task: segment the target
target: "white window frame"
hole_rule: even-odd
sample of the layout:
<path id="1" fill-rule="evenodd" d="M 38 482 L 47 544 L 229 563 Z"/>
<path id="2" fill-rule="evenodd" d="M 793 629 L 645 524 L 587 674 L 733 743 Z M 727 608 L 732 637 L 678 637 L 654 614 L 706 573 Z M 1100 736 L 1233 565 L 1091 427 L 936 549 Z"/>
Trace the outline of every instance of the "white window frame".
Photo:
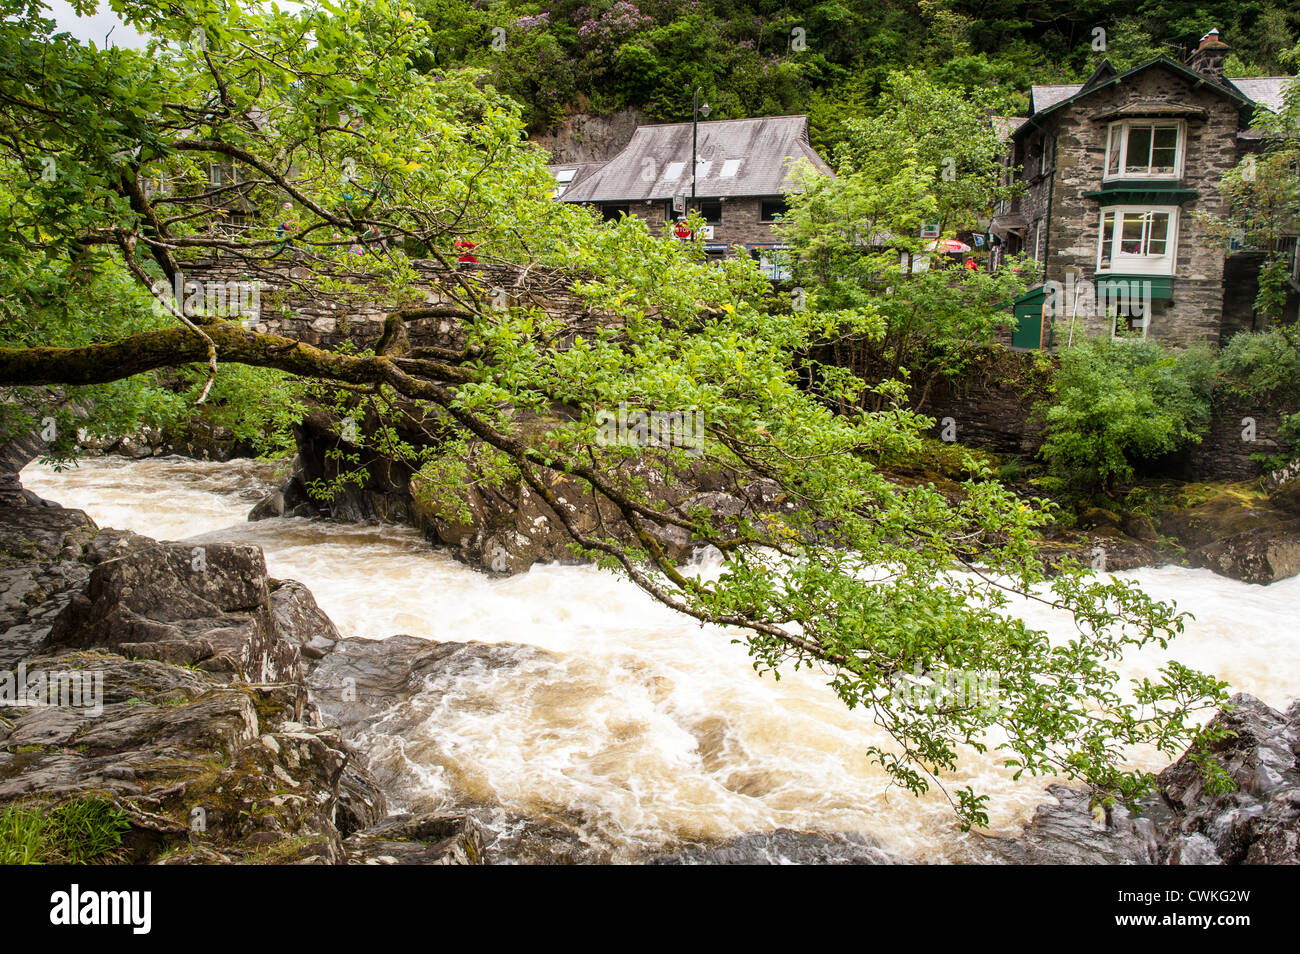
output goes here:
<path id="1" fill-rule="evenodd" d="M 1173 275 L 1177 259 L 1177 240 L 1180 222 L 1178 206 L 1144 206 L 1119 205 L 1102 207 L 1099 211 L 1098 228 L 1099 233 L 1096 262 L 1098 274 Z M 1146 215 L 1154 213 L 1166 213 L 1169 217 L 1165 253 L 1156 256 L 1142 254 L 1122 253 L 1119 249 L 1125 215 L 1135 213 Z M 1106 219 L 1109 214 L 1115 216 L 1111 229 L 1111 237 L 1114 242 L 1110 263 L 1103 265 L 1103 255 L 1107 239 L 1106 230 Z M 1144 246 L 1149 240 L 1149 225 L 1144 225 L 1143 236 Z"/>
<path id="2" fill-rule="evenodd" d="M 1110 336 L 1112 341 L 1121 342 L 1144 340 L 1148 337 L 1150 327 L 1153 316 L 1151 312 L 1154 307 L 1154 299 L 1143 299 L 1145 306 L 1150 304 L 1151 308 L 1144 308 L 1141 320 L 1137 325 L 1140 330 L 1140 335 L 1135 335 L 1131 333 L 1133 329 L 1129 325 L 1132 314 L 1121 316 L 1118 310 L 1114 311 L 1107 310 L 1106 317 L 1110 324 Z M 1130 288 L 1130 294 L 1126 296 L 1120 296 L 1116 304 L 1121 306 L 1127 299 L 1131 311 L 1133 302 L 1139 299 Z M 1102 296 L 1099 290 L 1095 306 L 1100 310 Z M 1126 327 L 1126 331 L 1121 334 L 1119 328 L 1121 320 Z"/>
<path id="3" fill-rule="evenodd" d="M 1111 340 L 1120 342 L 1142 340 L 1147 338 L 1151 320 L 1151 315 L 1145 315 L 1139 326 L 1141 330 L 1141 335 L 1127 334 L 1119 334 L 1119 328 L 1120 316 L 1116 314 L 1108 314 L 1108 319 L 1111 325 Z"/>
<path id="4" fill-rule="evenodd" d="M 1147 180 L 1157 179 L 1166 180 L 1182 179 L 1186 149 L 1186 123 L 1182 120 L 1150 120 L 1134 119 L 1114 122 L 1109 125 L 1103 162 L 1103 181 L 1130 179 Z M 1147 171 L 1127 173 L 1129 130 L 1138 126 L 1149 126 L 1153 128 L 1150 150 L 1154 150 L 1154 127 L 1174 126 L 1177 131 L 1174 168 L 1172 172 L 1160 173 L 1150 171 L 1150 154 L 1149 150 Z M 1110 157 L 1118 136 L 1119 147 L 1118 166 L 1115 172 L 1110 172 Z"/>

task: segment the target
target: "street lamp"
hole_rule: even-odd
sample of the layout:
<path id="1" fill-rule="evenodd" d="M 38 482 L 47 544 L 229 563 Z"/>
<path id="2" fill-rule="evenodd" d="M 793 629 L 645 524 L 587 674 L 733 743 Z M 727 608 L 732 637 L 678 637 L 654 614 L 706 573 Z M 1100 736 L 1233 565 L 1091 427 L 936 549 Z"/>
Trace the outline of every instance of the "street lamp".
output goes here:
<path id="1" fill-rule="evenodd" d="M 691 196 L 693 201 L 696 197 L 696 182 L 698 162 L 697 154 L 698 138 L 698 121 L 700 116 L 707 118 L 712 110 L 707 103 L 701 104 L 699 100 L 703 88 L 697 87 L 694 93 L 693 106 L 693 119 L 692 168 L 691 183 L 692 189 Z"/>

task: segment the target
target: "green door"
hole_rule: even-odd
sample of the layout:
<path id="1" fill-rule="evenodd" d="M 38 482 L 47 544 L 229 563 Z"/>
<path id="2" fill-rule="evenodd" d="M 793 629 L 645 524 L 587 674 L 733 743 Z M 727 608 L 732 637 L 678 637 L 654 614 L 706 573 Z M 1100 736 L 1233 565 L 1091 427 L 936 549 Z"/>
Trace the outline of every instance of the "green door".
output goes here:
<path id="1" fill-rule="evenodd" d="M 1046 293 L 1043 286 L 1029 291 L 1013 302 L 1013 313 L 1016 319 L 1016 324 L 1012 336 L 1012 347 L 1022 349 L 1038 349 L 1044 345 L 1042 309 Z"/>

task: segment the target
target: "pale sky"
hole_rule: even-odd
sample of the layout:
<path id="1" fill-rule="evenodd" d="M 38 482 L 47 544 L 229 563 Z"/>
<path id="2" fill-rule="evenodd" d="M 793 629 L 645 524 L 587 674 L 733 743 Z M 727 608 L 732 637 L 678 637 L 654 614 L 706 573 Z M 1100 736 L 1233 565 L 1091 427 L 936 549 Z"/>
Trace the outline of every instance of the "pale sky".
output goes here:
<path id="1" fill-rule="evenodd" d="M 107 45 L 142 49 L 147 42 L 144 36 L 122 22 L 111 9 L 107 3 L 103 3 L 96 13 L 88 17 L 77 17 L 67 0 L 42 0 L 49 8 L 48 16 L 56 21 L 60 29 L 83 41 L 90 40 L 102 48 Z"/>

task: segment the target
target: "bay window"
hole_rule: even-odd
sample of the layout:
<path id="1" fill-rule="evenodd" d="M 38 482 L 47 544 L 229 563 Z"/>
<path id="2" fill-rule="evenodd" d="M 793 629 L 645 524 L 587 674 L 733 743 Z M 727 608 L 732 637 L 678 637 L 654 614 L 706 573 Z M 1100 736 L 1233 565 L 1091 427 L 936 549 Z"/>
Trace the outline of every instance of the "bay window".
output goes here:
<path id="1" fill-rule="evenodd" d="M 1101 210 L 1099 245 L 1097 272 L 1152 274 L 1173 274 L 1178 208 L 1170 207 L 1108 207 Z"/>
<path id="2" fill-rule="evenodd" d="M 1156 178 L 1179 178 L 1182 173 L 1185 142 L 1185 127 L 1181 121 L 1126 121 L 1112 123 L 1109 128 L 1104 179 L 1127 178 L 1151 179 Z"/>

